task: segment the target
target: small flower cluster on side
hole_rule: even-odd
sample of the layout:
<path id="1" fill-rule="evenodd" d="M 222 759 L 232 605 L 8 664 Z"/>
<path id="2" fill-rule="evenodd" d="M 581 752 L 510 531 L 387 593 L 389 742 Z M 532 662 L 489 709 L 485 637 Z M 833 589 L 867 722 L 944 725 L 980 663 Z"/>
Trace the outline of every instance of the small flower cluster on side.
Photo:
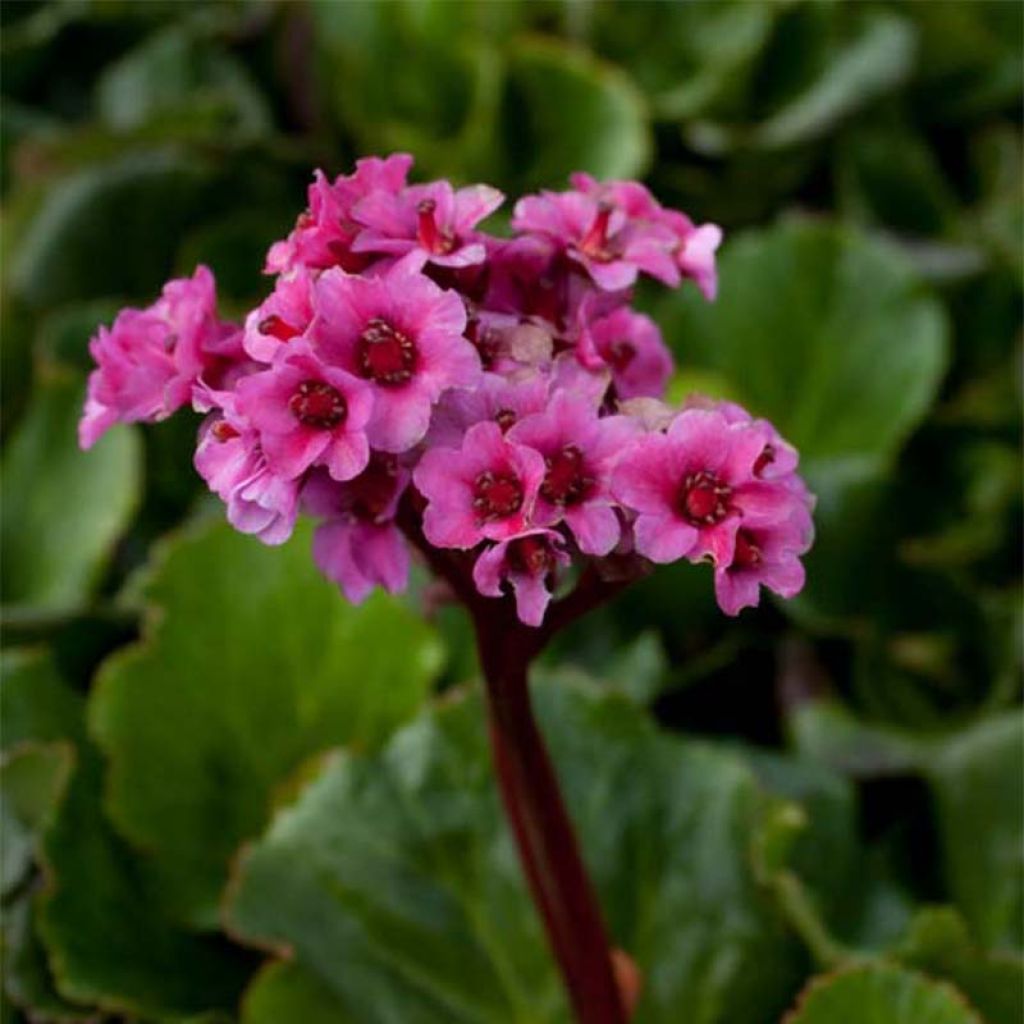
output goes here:
<path id="1" fill-rule="evenodd" d="M 797 453 L 770 425 L 732 404 L 691 398 L 680 411 L 661 402 L 674 364 L 655 322 L 630 307 L 632 286 L 643 273 L 673 288 L 690 279 L 709 300 L 716 292 L 715 254 L 722 232 L 661 206 L 642 185 L 573 175 L 571 190 L 525 197 L 514 206 L 512 238 L 497 238 L 478 227 L 504 200 L 487 185 L 456 189 L 448 181 L 409 185 L 410 156 L 360 159 L 353 174 L 330 181 L 318 171 L 293 231 L 268 252 L 265 270 L 276 277 L 271 294 L 237 326 L 217 319 L 213 278 L 206 268 L 167 284 L 160 299 L 146 310 L 125 310 L 90 342 L 97 367 L 91 376 L 79 441 L 89 448 L 113 422 L 159 421 L 186 404 L 205 414 L 194 459 L 197 470 L 226 505 L 230 523 L 272 545 L 287 540 L 302 512 L 319 520 L 312 553 L 322 572 L 358 603 L 376 586 L 399 592 L 407 583 L 411 553 L 398 517 L 401 503 L 416 515 L 416 536 L 431 546 L 468 553 L 476 590 L 487 599 L 512 591 L 521 621 L 538 627 L 558 580 L 586 561 L 602 574 L 639 572 L 643 565 L 685 559 L 712 563 L 718 604 L 729 614 L 758 603 L 760 585 L 789 598 L 804 584 L 800 558 L 812 543 L 812 499 L 796 471 Z"/>

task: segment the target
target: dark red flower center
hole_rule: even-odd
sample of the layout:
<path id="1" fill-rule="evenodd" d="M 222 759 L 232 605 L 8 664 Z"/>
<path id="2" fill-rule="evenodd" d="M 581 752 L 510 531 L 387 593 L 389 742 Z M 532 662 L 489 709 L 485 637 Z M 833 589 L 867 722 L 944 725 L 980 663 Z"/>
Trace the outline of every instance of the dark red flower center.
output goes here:
<path id="1" fill-rule="evenodd" d="M 776 453 L 774 446 L 770 444 L 766 444 L 766 446 L 758 457 L 753 467 L 753 472 L 755 476 L 761 476 L 765 468 L 775 461 Z"/>
<path id="2" fill-rule="evenodd" d="M 636 348 L 629 340 L 621 339 L 612 342 L 607 348 L 607 359 L 615 370 L 624 371 L 633 360 L 636 355 Z"/>
<path id="3" fill-rule="evenodd" d="M 436 220 L 436 201 L 432 199 L 423 199 L 417 206 L 417 239 L 420 245 L 431 253 L 438 255 L 447 255 L 457 247 L 457 238 L 449 231 L 440 229 Z"/>
<path id="4" fill-rule="evenodd" d="M 612 204 L 605 202 L 598 203 L 597 212 L 592 223 L 578 245 L 579 251 L 588 257 L 599 262 L 608 262 L 615 258 L 615 254 L 610 250 L 608 242 L 608 231 L 610 218 L 614 209 Z"/>
<path id="5" fill-rule="evenodd" d="M 381 519 L 393 500 L 397 484 L 398 472 L 397 460 L 392 456 L 375 455 L 365 470 L 348 485 L 351 498 L 351 511 L 358 519 L 375 522 Z"/>
<path id="6" fill-rule="evenodd" d="M 226 421 L 222 419 L 217 421 L 212 425 L 211 430 L 212 435 L 218 442 L 223 443 L 234 438 L 239 436 L 239 431 L 232 426 Z"/>
<path id="7" fill-rule="evenodd" d="M 329 384 L 318 380 L 306 380 L 301 383 L 289 401 L 289 409 L 298 421 L 307 426 L 320 429 L 331 429 L 343 422 L 347 415 L 347 404 L 343 395 Z"/>
<path id="8" fill-rule="evenodd" d="M 543 497 L 552 504 L 565 505 L 578 503 L 585 497 L 594 481 L 586 475 L 583 453 L 575 445 L 569 445 L 545 459 L 547 471 L 540 490 Z"/>
<path id="9" fill-rule="evenodd" d="M 281 341 L 285 342 L 298 335 L 300 331 L 275 314 L 270 314 L 258 323 L 258 333 L 271 336 Z"/>
<path id="10" fill-rule="evenodd" d="M 495 413 L 494 420 L 504 432 L 511 428 L 517 421 L 517 416 L 514 410 L 507 408 L 502 408 Z"/>
<path id="11" fill-rule="evenodd" d="M 709 526 L 721 522 L 730 512 L 729 501 L 732 491 L 729 486 L 719 481 L 716 475 L 707 470 L 688 474 L 684 479 L 679 494 L 679 510 L 687 521 L 696 526 Z"/>
<path id="12" fill-rule="evenodd" d="M 546 575 L 553 567 L 554 561 L 547 539 L 543 537 L 527 536 L 511 542 L 507 550 L 507 559 L 509 567 L 514 571 L 527 573 L 532 576 Z"/>
<path id="13" fill-rule="evenodd" d="M 396 386 L 408 382 L 412 377 L 416 359 L 416 350 L 412 341 L 381 318 L 372 318 L 359 338 L 357 350 L 357 361 L 361 375 L 383 386 Z"/>
<path id="14" fill-rule="evenodd" d="M 741 529 L 737 532 L 732 568 L 741 569 L 755 568 L 762 562 L 762 553 L 759 547 L 755 542 L 753 536 L 750 532 Z"/>
<path id="15" fill-rule="evenodd" d="M 517 477 L 509 473 L 495 473 L 491 471 L 485 471 L 478 476 L 474 484 L 473 499 L 473 506 L 480 521 L 486 521 L 508 517 L 517 512 L 522 507 L 523 493 L 521 484 Z"/>

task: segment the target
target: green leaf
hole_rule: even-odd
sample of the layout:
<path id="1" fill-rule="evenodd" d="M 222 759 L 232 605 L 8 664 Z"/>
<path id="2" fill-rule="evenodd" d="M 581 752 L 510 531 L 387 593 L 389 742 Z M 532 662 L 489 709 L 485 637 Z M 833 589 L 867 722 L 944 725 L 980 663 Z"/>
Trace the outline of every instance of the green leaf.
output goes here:
<path id="1" fill-rule="evenodd" d="M 147 850 L 164 876 L 167 894 L 186 920 L 205 926 L 216 925 L 218 894 L 238 843 L 260 831 L 268 818 L 274 790 L 309 757 L 338 744 L 373 746 L 420 706 L 440 668 L 441 650 L 432 630 L 402 604 L 380 593 L 356 609 L 316 572 L 309 550 L 310 529 L 301 527 L 288 546 L 269 548 L 220 524 L 212 524 L 167 543 L 143 593 L 149 616 L 142 643 L 114 654 L 102 668 L 90 707 L 92 729 L 109 760 L 108 811 L 125 836 Z"/>
<path id="2" fill-rule="evenodd" d="M 6 447 L 0 467 L 4 478 L 3 513 L 0 537 L 4 567 L 2 591 L 4 603 L 36 606 L 48 610 L 73 607 L 87 600 L 115 544 L 126 528 L 138 505 L 141 482 L 141 450 L 135 432 L 122 428 L 114 430 L 86 454 L 78 449 L 76 428 L 85 395 L 79 375 L 54 366 L 41 375 L 30 409 Z"/>
<path id="3" fill-rule="evenodd" d="M 980 723 L 954 737 L 929 759 L 926 769 L 935 797 L 946 879 L 950 892 L 978 939 L 984 944 L 1019 948 L 1024 938 L 1024 713 L 1012 712 Z"/>
<path id="4" fill-rule="evenodd" d="M 314 974 L 292 961 L 270 961 L 257 975 L 243 997 L 240 1024 L 279 1024 L 283 1022 L 300 1021 L 304 1024 L 359 1024 L 357 1018 L 346 1012 L 331 989 Z"/>
<path id="5" fill-rule="evenodd" d="M 83 735 L 82 716 L 84 704 L 81 697 L 68 687 L 61 677 L 51 654 L 45 650 L 13 649 L 0 653 L 0 720 L 4 724 L 0 734 L 0 748 L 6 751 L 22 743 L 39 740 L 79 739 Z"/>
<path id="6" fill-rule="evenodd" d="M 503 820 L 494 784 L 480 698 L 473 695 L 430 712 L 396 736 L 384 753 L 364 758 L 340 754 L 243 857 L 226 912 L 233 932 L 253 943 L 291 951 L 297 963 L 317 976 L 360 1022 L 566 1021 L 567 1008 Z M 736 755 L 661 734 L 625 698 L 562 683 L 534 687 L 540 716 L 615 943 L 636 961 L 644 980 L 636 1022 L 677 1021 L 682 1006 L 693 1024 L 760 1024 L 788 999 L 802 962 L 755 880 L 749 857 L 764 797 L 750 772 Z"/>
<path id="7" fill-rule="evenodd" d="M 129 152 L 109 162 L 94 164 L 65 177 L 47 190 L 39 209 L 9 250 L 14 254 L 6 271 L 16 295 L 37 306 L 117 294 L 151 296 L 171 273 L 178 238 L 199 210 L 208 174 L 201 161 L 172 149 Z"/>
<path id="8" fill-rule="evenodd" d="M 860 967 L 813 979 L 799 999 L 796 1008 L 786 1016 L 784 1024 L 883 1024 L 982 1024 L 981 1019 L 951 985 L 929 980 L 918 974 L 893 966 L 878 964 Z"/>
<path id="9" fill-rule="evenodd" d="M 822 75 L 754 129 L 750 140 L 754 145 L 767 148 L 779 148 L 794 145 L 821 136 L 845 116 L 901 83 L 912 69 L 914 50 L 914 33 L 904 18 L 890 12 L 868 9 L 863 13 L 849 40 L 822 69 Z"/>
<path id="10" fill-rule="evenodd" d="M 73 750 L 66 742 L 46 743 L 24 743 L 6 754 L 0 764 L 0 820 L 4 839 L 0 847 L 0 889 L 5 899 L 25 882 L 35 856 L 37 836 L 46 824 L 66 785 L 72 768 Z"/>
<path id="11" fill-rule="evenodd" d="M 27 1012 L 31 1021 L 43 1021 L 47 1024 L 93 1024 L 96 1019 L 95 1007 L 71 1003 L 58 994 L 48 962 L 46 951 L 36 933 L 36 919 L 35 901 L 27 894 L 11 905 L 4 908 L 2 936 L 4 950 L 3 965 L 3 989 L 17 1005 Z"/>
<path id="12" fill-rule="evenodd" d="M 706 304 L 689 288 L 670 298 L 659 310 L 667 337 L 682 359 L 724 374 L 754 414 L 770 417 L 807 461 L 830 459 L 873 465 L 890 457 L 933 402 L 947 361 L 947 327 L 943 310 L 896 251 L 857 232 L 825 223 L 793 222 L 737 236 L 727 247 L 720 262 L 721 293 L 715 305 Z"/>
<path id="13" fill-rule="evenodd" d="M 557 187 L 574 170 L 585 170 L 601 178 L 626 178 L 641 175 L 651 160 L 651 141 L 647 110 L 642 96 L 623 70 L 599 61 L 585 52 L 550 40 L 533 38 L 516 42 L 509 52 L 508 91 L 505 102 L 505 161 L 519 188 Z"/>
<path id="14" fill-rule="evenodd" d="M 983 1014 L 988 1024 L 1018 1024 L 1024 1017 L 1024 958 L 1002 951 L 988 951 L 978 948 L 971 940 L 962 917 L 950 908 L 935 907 L 922 910 L 913 921 L 908 936 L 897 952 L 901 961 L 932 976 L 947 979 L 957 986 Z"/>
<path id="15" fill-rule="evenodd" d="M 243 64 L 228 54 L 194 39 L 181 25 L 173 25 L 152 36 L 122 58 L 106 67 L 96 86 L 97 106 L 100 118 L 113 128 L 124 131 L 141 127 L 150 122 L 185 120 L 221 141 L 227 136 L 242 140 L 257 137 L 270 131 L 271 119 L 267 105 Z"/>
<path id="16" fill-rule="evenodd" d="M 79 764 L 57 816 L 42 840 L 47 883 L 40 896 L 38 931 L 48 952 L 58 990 L 65 999 L 100 1006 L 109 1012 L 147 1019 L 178 1016 L 234 1006 L 252 966 L 251 958 L 219 937 L 200 937 L 173 926 L 163 910 L 164 896 L 160 882 L 147 863 L 113 832 L 103 815 L 101 804 L 102 765 L 94 750 L 87 747 L 80 751 Z"/>

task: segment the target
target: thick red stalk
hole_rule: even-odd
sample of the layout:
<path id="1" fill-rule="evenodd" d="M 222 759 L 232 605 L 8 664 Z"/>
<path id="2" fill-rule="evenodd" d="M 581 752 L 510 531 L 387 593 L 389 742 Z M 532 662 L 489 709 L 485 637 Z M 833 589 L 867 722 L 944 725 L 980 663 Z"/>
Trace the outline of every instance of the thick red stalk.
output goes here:
<path id="1" fill-rule="evenodd" d="M 532 711 L 527 676 L 530 658 L 537 652 L 536 630 L 528 630 L 497 615 L 494 621 L 477 622 L 480 655 L 487 687 L 493 757 L 506 812 L 515 835 L 526 876 L 567 987 L 579 1024 L 624 1024 L 626 1019 L 612 966 L 609 945 L 597 898 L 590 883 L 547 750 Z"/>
<path id="2" fill-rule="evenodd" d="M 474 619 L 481 665 L 486 684 L 493 757 L 501 795 L 535 904 L 538 908 L 579 1024 L 626 1024 L 627 1017 L 613 968 L 609 944 L 597 897 L 590 882 L 547 749 L 533 714 L 528 683 L 529 666 L 553 634 L 622 588 L 623 582 L 605 582 L 592 574 L 584 574 L 575 590 L 550 608 L 543 629 L 532 629 L 519 623 L 510 598 L 498 600 L 479 596 L 470 577 L 471 561 L 462 553 L 435 549 L 423 537 L 415 509 L 408 497 L 400 507 L 398 521 L 409 540 L 418 548 L 433 571 L 447 581 Z"/>

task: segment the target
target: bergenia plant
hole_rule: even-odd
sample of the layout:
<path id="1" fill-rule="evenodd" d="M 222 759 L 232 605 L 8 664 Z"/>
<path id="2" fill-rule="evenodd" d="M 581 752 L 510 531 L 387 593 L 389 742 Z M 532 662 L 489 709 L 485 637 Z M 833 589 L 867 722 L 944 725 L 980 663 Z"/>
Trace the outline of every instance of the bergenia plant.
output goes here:
<path id="1" fill-rule="evenodd" d="M 496 771 L 529 884 L 579 1020 L 600 1024 L 626 1021 L 636 981 L 625 950 L 613 954 L 530 703 L 527 669 L 553 635 L 662 563 L 709 563 L 718 604 L 730 616 L 758 603 L 762 587 L 791 598 L 803 585 L 801 558 L 812 542 L 812 497 L 796 472 L 797 453 L 770 424 L 736 405 L 693 396 L 676 409 L 663 401 L 674 363 L 655 322 L 631 308 L 632 288 L 642 274 L 673 288 L 690 282 L 709 300 L 715 296 L 719 229 L 662 207 L 642 184 L 573 175 L 571 190 L 521 198 L 512 212 L 511 237 L 496 237 L 479 226 L 504 200 L 493 187 L 407 183 L 410 156 L 360 159 L 353 174 L 331 181 L 318 171 L 293 231 L 270 248 L 264 268 L 275 280 L 269 296 L 238 325 L 218 318 L 213 275 L 204 267 L 168 284 L 152 307 L 124 310 L 90 342 L 95 362 L 79 432 L 86 448 L 116 422 L 156 422 L 189 405 L 203 415 L 194 466 L 224 505 L 231 525 L 271 545 L 287 541 L 300 514 L 318 520 L 312 555 L 320 569 L 354 603 L 379 586 L 393 593 L 406 588 L 412 559 L 419 559 L 472 616 L 487 690 Z"/>

